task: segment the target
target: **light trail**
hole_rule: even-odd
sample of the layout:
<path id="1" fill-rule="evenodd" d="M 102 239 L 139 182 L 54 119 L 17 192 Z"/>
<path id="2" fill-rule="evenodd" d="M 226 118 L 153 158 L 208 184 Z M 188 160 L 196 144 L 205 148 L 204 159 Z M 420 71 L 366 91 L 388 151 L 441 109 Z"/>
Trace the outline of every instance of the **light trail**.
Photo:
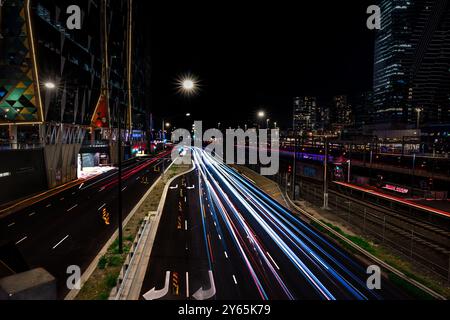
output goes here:
<path id="1" fill-rule="evenodd" d="M 364 269 L 358 264 L 303 222 L 232 169 L 199 148 L 192 148 L 194 162 L 198 168 L 200 189 L 199 194 L 202 212 L 202 219 L 206 217 L 202 193 L 206 193 L 206 202 L 219 232 L 219 239 L 221 239 L 219 217 L 230 234 L 232 240 L 263 299 L 269 299 L 268 289 L 275 283 L 269 279 L 273 279 L 288 299 L 295 299 L 292 283 L 286 283 L 287 275 L 280 270 L 285 271 L 285 263 L 281 269 L 270 254 L 266 246 L 277 247 L 275 251 L 284 256 L 283 260 L 278 257 L 278 262 L 289 261 L 289 268 L 299 273 L 323 299 L 335 300 L 336 296 L 331 290 L 346 294 L 354 299 L 364 300 L 369 298 L 365 291 L 365 282 L 347 267 L 342 261 L 346 262 L 359 273 L 365 273 Z M 376 293 L 371 293 L 371 297 L 380 298 Z"/>

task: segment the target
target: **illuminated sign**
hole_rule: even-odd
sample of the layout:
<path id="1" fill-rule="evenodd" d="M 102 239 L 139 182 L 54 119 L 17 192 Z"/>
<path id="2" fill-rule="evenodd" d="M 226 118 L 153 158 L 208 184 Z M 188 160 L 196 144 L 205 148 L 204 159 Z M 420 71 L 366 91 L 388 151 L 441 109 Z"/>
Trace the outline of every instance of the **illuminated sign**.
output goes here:
<path id="1" fill-rule="evenodd" d="M 382 188 L 385 189 L 396 192 L 404 194 L 407 194 L 409 191 L 409 189 L 393 185 L 387 184 Z"/>

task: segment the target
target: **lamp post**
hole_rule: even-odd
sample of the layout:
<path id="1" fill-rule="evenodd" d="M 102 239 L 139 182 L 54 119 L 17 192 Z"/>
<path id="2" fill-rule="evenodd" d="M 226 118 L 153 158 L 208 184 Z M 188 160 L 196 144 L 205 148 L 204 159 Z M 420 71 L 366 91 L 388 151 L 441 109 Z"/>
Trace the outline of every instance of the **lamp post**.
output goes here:
<path id="1" fill-rule="evenodd" d="M 347 182 L 350 183 L 351 179 L 351 160 L 349 160 L 347 161 L 348 167 L 348 177 Z"/>
<path id="2" fill-rule="evenodd" d="M 119 177 L 118 182 L 118 193 L 119 191 L 118 204 L 119 210 L 118 214 L 119 226 L 118 230 L 119 248 L 119 253 L 122 254 L 123 252 L 123 234 L 122 213 L 123 209 L 122 200 L 122 148 L 121 115 L 121 107 L 119 103 L 117 108 L 118 112 L 118 167 L 119 165 L 118 173 Z"/>
<path id="3" fill-rule="evenodd" d="M 325 150 L 324 161 L 324 186 L 323 201 L 323 205 L 322 209 L 327 210 L 329 210 L 328 201 L 329 196 L 328 191 L 328 137 L 324 135 L 324 146 Z"/>
<path id="4" fill-rule="evenodd" d="M 419 107 L 415 109 L 415 110 L 417 114 L 417 129 L 421 128 L 420 127 L 420 117 L 421 113 L 423 110 L 424 109 Z"/>

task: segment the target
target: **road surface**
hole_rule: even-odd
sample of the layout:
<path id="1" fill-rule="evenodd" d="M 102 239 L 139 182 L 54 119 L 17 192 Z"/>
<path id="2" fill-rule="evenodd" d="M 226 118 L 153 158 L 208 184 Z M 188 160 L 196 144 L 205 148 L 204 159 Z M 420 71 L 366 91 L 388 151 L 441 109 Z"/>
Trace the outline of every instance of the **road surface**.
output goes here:
<path id="1" fill-rule="evenodd" d="M 357 300 L 406 298 L 405 294 L 382 278 L 382 290 L 369 290 L 366 285 L 367 267 L 330 242 L 309 225 L 302 221 L 228 166 L 216 160 L 200 149 L 193 149 L 195 170 L 173 182 L 169 190 L 141 292 L 141 299 L 188 299 L 205 300 L 209 299 L 256 300 L 288 299 L 293 300 L 318 299 L 330 300 L 347 299 Z"/>
<path id="2" fill-rule="evenodd" d="M 58 297 L 63 298 L 67 293 L 66 280 L 68 276 L 66 272 L 68 266 L 78 265 L 83 273 L 96 255 L 117 229 L 118 223 L 118 176 L 117 171 L 110 171 L 81 185 L 71 188 L 32 205 L 15 213 L 0 219 L 0 241 L 14 242 L 30 268 L 42 267 L 57 278 Z M 124 166 L 122 175 L 123 179 L 122 187 L 123 193 L 123 219 L 127 215 L 171 162 L 170 155 L 165 152 L 153 158 L 147 159 L 138 159 Z M 104 212 L 109 218 L 109 225 L 104 218 Z"/>

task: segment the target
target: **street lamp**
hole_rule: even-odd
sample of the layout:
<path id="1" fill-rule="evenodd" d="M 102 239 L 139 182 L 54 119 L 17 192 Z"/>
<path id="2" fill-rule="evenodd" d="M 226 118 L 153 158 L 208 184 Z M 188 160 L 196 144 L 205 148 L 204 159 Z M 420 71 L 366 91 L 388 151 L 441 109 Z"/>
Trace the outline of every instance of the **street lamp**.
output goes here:
<path id="1" fill-rule="evenodd" d="M 196 77 L 191 75 L 186 75 L 179 77 L 177 81 L 178 88 L 178 92 L 184 95 L 189 96 L 196 94 L 199 88 L 198 81 Z"/>
<path id="2" fill-rule="evenodd" d="M 351 179 L 351 160 L 349 160 L 347 161 L 348 167 L 348 177 L 347 182 L 350 183 Z"/>
<path id="3" fill-rule="evenodd" d="M 55 83 L 51 82 L 45 82 L 44 85 L 46 88 L 51 90 L 56 88 L 56 87 Z"/>
<path id="4" fill-rule="evenodd" d="M 263 119 L 265 116 L 265 112 L 263 111 L 259 111 L 258 114 L 258 118 Z"/>
<path id="5" fill-rule="evenodd" d="M 419 108 L 419 107 L 414 110 L 417 112 L 417 129 L 419 129 L 420 125 L 420 115 L 423 110 L 423 108 Z"/>

